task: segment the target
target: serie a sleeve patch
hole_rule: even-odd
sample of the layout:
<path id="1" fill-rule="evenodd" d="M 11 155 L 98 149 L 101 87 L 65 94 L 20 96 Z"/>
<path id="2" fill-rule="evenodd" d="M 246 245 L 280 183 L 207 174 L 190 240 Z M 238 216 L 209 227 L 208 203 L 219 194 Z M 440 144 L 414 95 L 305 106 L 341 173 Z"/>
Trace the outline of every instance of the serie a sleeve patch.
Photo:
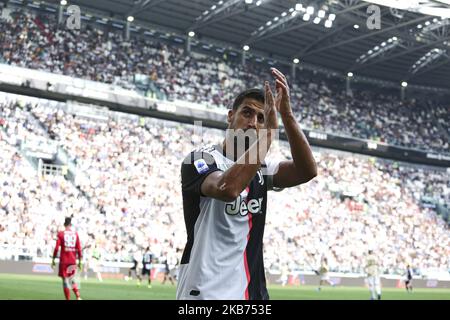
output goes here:
<path id="1" fill-rule="evenodd" d="M 203 159 L 199 159 L 194 161 L 194 165 L 198 173 L 201 174 L 208 171 L 209 169 L 209 168 L 205 160 Z"/>

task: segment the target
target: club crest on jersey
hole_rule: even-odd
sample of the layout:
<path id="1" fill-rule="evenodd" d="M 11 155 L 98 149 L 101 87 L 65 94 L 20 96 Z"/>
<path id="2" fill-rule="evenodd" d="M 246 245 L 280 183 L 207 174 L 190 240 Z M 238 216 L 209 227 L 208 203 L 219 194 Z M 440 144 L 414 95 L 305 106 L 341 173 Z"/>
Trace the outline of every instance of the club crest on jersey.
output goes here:
<path id="1" fill-rule="evenodd" d="M 209 168 L 205 160 L 203 159 L 199 159 L 194 161 L 194 165 L 198 173 L 201 174 L 207 171 L 208 171 Z"/>
<path id="2" fill-rule="evenodd" d="M 261 172 L 262 171 L 259 171 L 257 172 L 258 176 L 258 182 L 260 185 L 264 185 L 264 181 L 263 176 Z"/>

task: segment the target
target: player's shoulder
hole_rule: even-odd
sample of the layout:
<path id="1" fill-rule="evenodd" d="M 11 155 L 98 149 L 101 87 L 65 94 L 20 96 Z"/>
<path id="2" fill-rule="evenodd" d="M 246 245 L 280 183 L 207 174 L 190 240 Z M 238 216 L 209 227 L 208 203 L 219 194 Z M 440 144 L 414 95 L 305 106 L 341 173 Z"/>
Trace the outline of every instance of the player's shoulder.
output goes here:
<path id="1" fill-rule="evenodd" d="M 60 234 L 78 234 L 75 230 L 71 229 L 68 229 L 60 231 Z"/>
<path id="2" fill-rule="evenodd" d="M 201 146 L 194 149 L 191 153 L 212 153 L 217 150 L 216 149 L 215 145 L 203 145 L 205 146 Z"/>
<path id="3" fill-rule="evenodd" d="M 217 148 L 213 145 L 203 145 L 205 146 L 200 146 L 194 149 L 188 154 L 186 158 L 190 158 L 195 157 L 193 158 L 203 157 L 206 155 L 211 155 L 211 156 L 215 153 L 216 149 Z"/>
<path id="4" fill-rule="evenodd" d="M 214 145 L 205 145 L 207 146 L 202 146 L 194 149 L 185 157 L 183 161 L 183 165 L 192 165 L 192 164 L 196 165 L 198 163 L 202 166 L 203 162 L 208 165 L 215 163 L 214 153 L 216 152 L 216 149 Z"/>

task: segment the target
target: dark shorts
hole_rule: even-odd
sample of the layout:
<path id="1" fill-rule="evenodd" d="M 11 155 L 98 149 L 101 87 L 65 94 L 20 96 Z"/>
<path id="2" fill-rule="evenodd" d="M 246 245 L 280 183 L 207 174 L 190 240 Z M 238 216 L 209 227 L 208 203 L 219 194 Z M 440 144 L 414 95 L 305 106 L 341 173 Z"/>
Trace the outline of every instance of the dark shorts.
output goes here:
<path id="1" fill-rule="evenodd" d="M 142 271 L 142 275 L 151 275 L 151 269 L 149 269 L 143 268 Z"/>
<path id="2" fill-rule="evenodd" d="M 129 269 L 132 270 L 137 270 L 138 263 L 136 262 L 134 262 L 134 265 Z"/>

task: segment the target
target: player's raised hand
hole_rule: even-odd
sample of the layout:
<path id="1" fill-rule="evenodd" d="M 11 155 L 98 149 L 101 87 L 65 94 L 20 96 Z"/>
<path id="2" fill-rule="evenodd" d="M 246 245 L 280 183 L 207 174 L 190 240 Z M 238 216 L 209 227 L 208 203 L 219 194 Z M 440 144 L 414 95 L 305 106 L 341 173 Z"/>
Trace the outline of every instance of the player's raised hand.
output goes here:
<path id="1" fill-rule="evenodd" d="M 275 100 L 268 81 L 266 81 L 265 84 L 265 103 L 264 107 L 265 121 L 265 129 L 269 130 L 270 129 L 277 129 L 278 127 L 277 111 L 276 104 Z"/>
<path id="2" fill-rule="evenodd" d="M 271 68 L 272 75 L 275 77 L 276 85 L 276 100 L 275 100 L 277 111 L 280 112 L 280 115 L 283 116 L 292 114 L 292 109 L 290 103 L 290 89 L 285 75 L 275 68 Z"/>

